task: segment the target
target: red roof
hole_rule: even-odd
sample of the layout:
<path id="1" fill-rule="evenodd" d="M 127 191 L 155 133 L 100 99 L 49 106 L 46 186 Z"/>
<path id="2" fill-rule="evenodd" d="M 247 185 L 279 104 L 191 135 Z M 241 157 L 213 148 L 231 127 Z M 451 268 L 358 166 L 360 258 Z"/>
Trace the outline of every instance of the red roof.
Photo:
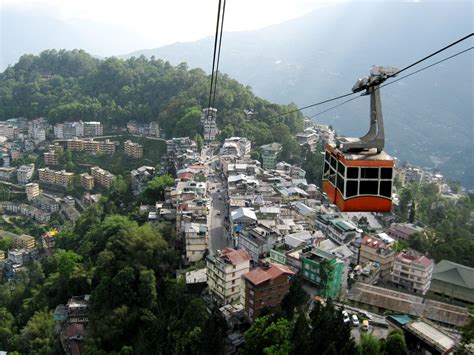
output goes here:
<path id="1" fill-rule="evenodd" d="M 205 169 L 208 167 L 205 165 L 193 165 L 188 168 L 189 169 Z"/>
<path id="2" fill-rule="evenodd" d="M 377 249 L 382 247 L 385 248 L 385 245 L 382 240 L 370 235 L 365 235 L 362 240 L 360 244 L 365 245 L 372 248 Z"/>
<path id="3" fill-rule="evenodd" d="M 82 324 L 78 323 L 73 323 L 68 326 L 66 331 L 68 337 L 79 336 L 85 337 L 85 332 L 84 327 Z"/>
<path id="4" fill-rule="evenodd" d="M 221 252 L 220 256 L 224 259 L 228 259 L 227 260 L 234 265 L 250 260 L 250 257 L 246 250 L 242 249 L 236 250 L 232 248 L 226 248 Z"/>
<path id="5" fill-rule="evenodd" d="M 192 180 L 193 176 L 193 174 L 189 172 L 184 172 L 186 173 L 182 173 L 178 175 L 178 177 L 180 180 L 184 180 L 184 181 L 188 180 Z"/>
<path id="6" fill-rule="evenodd" d="M 270 268 L 264 268 L 260 267 L 253 270 L 243 275 L 248 281 L 255 285 L 259 285 L 265 282 L 270 280 L 274 280 L 284 274 L 291 275 L 295 273 L 286 266 L 277 264 L 270 264 Z"/>

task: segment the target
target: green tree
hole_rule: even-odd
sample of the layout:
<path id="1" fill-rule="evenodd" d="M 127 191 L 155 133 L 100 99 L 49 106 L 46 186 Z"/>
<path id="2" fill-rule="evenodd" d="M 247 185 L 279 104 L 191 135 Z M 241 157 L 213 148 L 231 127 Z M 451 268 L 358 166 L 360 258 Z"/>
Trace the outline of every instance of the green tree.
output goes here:
<path id="1" fill-rule="evenodd" d="M 412 200 L 409 213 L 408 221 L 409 223 L 413 223 L 415 222 L 416 212 L 416 204 L 415 200 Z"/>
<path id="2" fill-rule="evenodd" d="M 204 140 L 202 136 L 199 134 L 198 134 L 194 137 L 194 141 L 195 140 L 197 144 L 198 152 L 201 152 L 202 148 L 204 144 Z"/>
<path id="3" fill-rule="evenodd" d="M 293 277 L 292 280 L 289 291 L 282 300 L 281 307 L 287 318 L 288 319 L 292 319 L 296 308 L 297 309 L 302 310 L 309 300 L 309 296 L 303 288 L 303 279 L 301 273 L 299 273 Z"/>
<path id="4" fill-rule="evenodd" d="M 174 178 L 170 175 L 161 175 L 163 176 L 156 177 L 149 181 L 143 194 L 146 200 L 152 203 L 164 200 L 164 192 L 167 186 L 168 187 L 174 186 Z"/>
<path id="5" fill-rule="evenodd" d="M 405 338 L 401 330 L 395 329 L 390 332 L 387 337 L 385 344 L 385 355 L 403 355 L 408 354 L 406 345 Z"/>
<path id="6" fill-rule="evenodd" d="M 241 354 L 285 354 L 289 353 L 291 348 L 290 337 L 290 325 L 287 319 L 281 318 L 272 323 L 270 316 L 258 317 L 250 328 L 245 333 L 245 345 L 243 350 L 238 352 Z"/>
<path id="7" fill-rule="evenodd" d="M 59 352 L 58 345 L 53 333 L 54 322 L 52 312 L 46 310 L 37 311 L 21 331 L 21 337 L 19 347 L 20 351 L 30 354 L 53 354 Z"/>
<path id="8" fill-rule="evenodd" d="M 381 345 L 380 340 L 370 334 L 366 334 L 362 333 L 361 335 L 359 344 L 357 346 L 357 350 L 358 354 L 363 355 L 382 355 L 383 353 L 381 349 Z"/>

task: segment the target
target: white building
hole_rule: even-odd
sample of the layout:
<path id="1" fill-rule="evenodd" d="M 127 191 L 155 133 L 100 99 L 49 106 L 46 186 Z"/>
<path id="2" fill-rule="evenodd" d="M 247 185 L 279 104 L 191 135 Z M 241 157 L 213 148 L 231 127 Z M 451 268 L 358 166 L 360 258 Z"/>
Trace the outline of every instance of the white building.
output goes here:
<path id="1" fill-rule="evenodd" d="M 28 165 L 24 165 L 20 166 L 17 170 L 17 179 L 19 184 L 26 184 L 32 179 L 34 172 L 35 168 L 35 164 L 30 164 Z"/>
<path id="2" fill-rule="evenodd" d="M 236 250 L 231 248 L 227 248 L 216 255 L 208 255 L 206 259 L 207 263 L 207 273 L 209 290 L 220 305 L 226 305 L 240 302 L 241 280 L 242 275 L 249 271 L 250 263 L 250 257 L 245 250 Z"/>
<path id="3" fill-rule="evenodd" d="M 101 123 L 96 121 L 91 121 L 87 122 L 83 122 L 83 135 L 87 137 L 98 136 L 102 136 L 103 134 L 103 127 Z"/>
<path id="4" fill-rule="evenodd" d="M 398 287 L 400 287 L 416 293 L 426 294 L 426 293 L 430 287 L 434 264 L 432 260 L 423 255 L 420 255 L 412 251 L 410 252 L 403 252 L 398 255 L 397 256 L 394 261 L 391 281 Z"/>
<path id="5" fill-rule="evenodd" d="M 26 188 L 27 200 L 30 201 L 40 195 L 40 191 L 39 184 L 35 183 L 28 183 L 27 185 L 26 183 Z"/>
<path id="6" fill-rule="evenodd" d="M 194 262 L 202 259 L 207 248 L 207 235 L 208 229 L 206 224 L 192 223 L 186 223 L 184 227 L 186 250 L 186 257 L 189 262 Z"/>

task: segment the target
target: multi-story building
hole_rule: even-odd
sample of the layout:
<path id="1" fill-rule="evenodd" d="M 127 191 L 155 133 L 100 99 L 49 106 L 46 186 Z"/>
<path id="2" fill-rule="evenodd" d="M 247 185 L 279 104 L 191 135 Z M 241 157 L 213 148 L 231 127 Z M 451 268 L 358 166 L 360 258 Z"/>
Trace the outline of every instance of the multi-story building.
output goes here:
<path id="1" fill-rule="evenodd" d="M 43 248 L 48 256 L 50 256 L 54 253 L 55 241 L 58 231 L 56 230 L 51 230 L 42 235 L 42 242 Z"/>
<path id="2" fill-rule="evenodd" d="M 296 134 L 296 139 L 299 145 L 302 146 L 307 146 L 313 152 L 316 147 L 318 142 L 318 138 L 319 138 L 315 131 L 311 129 L 309 129 L 304 132 Z"/>
<path id="3" fill-rule="evenodd" d="M 150 136 L 157 137 L 161 136 L 160 135 L 160 132 L 159 123 L 155 121 L 151 122 L 150 123 L 149 129 L 150 131 Z"/>
<path id="4" fill-rule="evenodd" d="M 47 168 L 38 169 L 39 177 L 39 181 L 45 183 L 60 186 L 64 188 L 68 188 L 73 182 L 74 174 L 67 172 L 64 170 L 58 171 Z"/>
<path id="5" fill-rule="evenodd" d="M 420 227 L 410 223 L 393 223 L 390 227 L 386 233 L 397 241 L 408 242 L 413 234 L 418 233 L 423 231 L 424 229 Z"/>
<path id="6" fill-rule="evenodd" d="M 250 256 L 253 261 L 257 262 L 260 258 L 269 253 L 273 245 L 276 241 L 277 237 L 276 233 L 269 228 L 262 225 L 252 226 L 244 229 L 239 233 L 237 238 L 238 248 L 246 250 Z"/>
<path id="7" fill-rule="evenodd" d="M 231 138 L 226 138 L 223 144 L 222 151 L 223 155 L 234 155 L 238 157 L 244 157 L 250 153 L 251 149 L 251 142 L 247 138 L 235 137 L 229 137 Z"/>
<path id="8" fill-rule="evenodd" d="M 326 233 L 328 237 L 339 245 L 344 244 L 351 241 L 353 238 L 357 236 L 357 227 L 351 222 L 344 220 L 340 218 L 333 218 L 335 219 L 330 219 L 326 229 Z"/>
<path id="9" fill-rule="evenodd" d="M 25 189 L 26 189 L 27 199 L 29 201 L 33 200 L 35 198 L 40 195 L 40 191 L 39 184 L 35 183 L 27 183 Z"/>
<path id="10" fill-rule="evenodd" d="M 44 152 L 44 159 L 45 165 L 58 165 L 59 161 L 58 160 L 58 156 L 56 152 L 54 151 Z"/>
<path id="11" fill-rule="evenodd" d="M 76 137 L 75 138 L 67 140 L 67 148 L 72 151 L 84 151 L 90 153 L 102 153 L 111 154 L 115 153 L 116 143 L 112 142 L 108 139 L 104 141 L 95 141 L 92 139 L 80 139 Z"/>
<path id="12" fill-rule="evenodd" d="M 13 239 L 13 248 L 20 249 L 25 249 L 29 250 L 34 249 L 36 244 L 35 241 L 34 237 L 24 234 L 21 235 Z"/>
<path id="13" fill-rule="evenodd" d="M 100 136 L 104 135 L 103 134 L 103 127 L 101 123 L 96 121 L 91 121 L 87 122 L 83 122 L 83 127 L 84 133 L 83 135 L 87 137 Z"/>
<path id="14" fill-rule="evenodd" d="M 188 137 L 178 137 L 180 138 L 175 138 L 166 141 L 167 149 L 167 155 L 170 157 L 175 157 L 189 152 L 196 153 L 197 151 L 197 146 L 196 142 Z"/>
<path id="15" fill-rule="evenodd" d="M 208 255 L 206 258 L 208 282 L 209 290 L 219 304 L 224 305 L 236 303 L 240 302 L 241 281 L 241 277 L 249 271 L 250 263 L 250 257 L 245 250 L 236 250 L 232 248 L 226 248 L 216 255 Z"/>
<path id="16" fill-rule="evenodd" d="M 202 259 L 207 248 L 207 229 L 208 229 L 206 224 L 190 223 L 186 223 L 184 227 L 184 232 L 186 248 L 186 257 L 189 262 L 193 262 L 198 261 Z"/>
<path id="17" fill-rule="evenodd" d="M 93 189 L 94 187 L 94 177 L 91 175 L 87 173 L 83 173 L 81 174 L 80 175 L 80 179 L 81 185 L 84 189 L 89 191 Z"/>
<path id="18" fill-rule="evenodd" d="M 107 171 L 97 166 L 93 167 L 91 167 L 91 175 L 93 176 L 95 183 L 96 183 L 106 188 L 110 188 L 112 185 L 116 177 L 114 175 Z"/>
<path id="19" fill-rule="evenodd" d="M 53 213 L 59 211 L 59 204 L 56 200 L 56 199 L 43 195 L 39 195 L 38 197 L 33 200 L 33 205 L 39 208 L 44 211 Z"/>
<path id="20" fill-rule="evenodd" d="M 390 278 L 391 274 L 391 270 L 395 257 L 395 252 L 381 240 L 373 236 L 369 235 L 365 235 L 361 241 L 359 252 L 359 264 L 364 265 L 369 262 L 373 262 L 378 264 L 380 268 L 380 278 Z"/>
<path id="21" fill-rule="evenodd" d="M 5 137 L 11 140 L 15 139 L 18 134 L 18 128 L 13 125 L 6 122 L 2 122 L 1 124 L 0 122 L 0 136 Z"/>
<path id="22" fill-rule="evenodd" d="M 286 266 L 277 264 L 269 264 L 268 266 L 258 267 L 243 275 L 245 300 L 244 303 L 245 314 L 251 323 L 260 315 L 262 309 L 267 308 L 278 309 L 284 296 L 288 293 L 291 281 L 290 278 L 295 273 Z"/>
<path id="23" fill-rule="evenodd" d="M 12 167 L 0 167 L 0 180 L 5 181 L 10 181 L 13 177 L 17 169 Z"/>
<path id="24" fill-rule="evenodd" d="M 308 281 L 313 283 L 321 287 L 319 294 L 325 298 L 336 298 L 340 293 L 344 284 L 343 275 L 346 273 L 344 269 L 345 267 L 345 263 L 334 255 L 319 249 L 309 251 L 300 255 L 302 260 L 303 278 Z M 322 265 L 326 268 L 325 272 L 327 275 L 327 280 L 325 281 L 325 285 L 321 285 L 321 269 Z"/>
<path id="25" fill-rule="evenodd" d="M 413 251 L 406 252 L 402 252 L 396 256 L 394 261 L 391 280 L 394 285 L 415 293 L 420 293 L 424 295 L 430 287 L 432 276 L 434 262 L 428 258 Z"/>
<path id="26" fill-rule="evenodd" d="M 47 123 L 46 119 L 42 118 L 37 118 L 39 119 L 32 120 L 28 122 L 28 137 L 37 143 L 42 142 L 46 140 L 46 131 L 48 126 Z"/>
<path id="27" fill-rule="evenodd" d="M 124 148 L 126 155 L 133 157 L 131 158 L 139 159 L 143 157 L 143 146 L 137 143 L 132 142 L 128 140 L 124 142 Z"/>
<path id="28" fill-rule="evenodd" d="M 34 172 L 35 168 L 35 164 L 30 164 L 28 165 L 24 165 L 20 166 L 17 170 L 17 179 L 19 184 L 26 184 L 32 179 Z"/>
<path id="29" fill-rule="evenodd" d="M 203 131 L 203 137 L 205 141 L 214 141 L 218 133 L 216 119 L 217 121 L 217 109 L 210 107 L 202 109 L 201 120 L 201 124 Z"/>
<path id="30" fill-rule="evenodd" d="M 279 154 L 282 148 L 282 145 L 278 143 L 273 143 L 261 146 L 262 166 L 262 168 L 267 170 L 274 169 L 275 167 L 276 161 Z"/>
<path id="31" fill-rule="evenodd" d="M 131 180 L 132 190 L 135 195 L 137 195 L 144 191 L 148 182 L 154 177 L 155 173 L 155 168 L 148 166 L 143 166 L 138 168 L 131 171 Z"/>

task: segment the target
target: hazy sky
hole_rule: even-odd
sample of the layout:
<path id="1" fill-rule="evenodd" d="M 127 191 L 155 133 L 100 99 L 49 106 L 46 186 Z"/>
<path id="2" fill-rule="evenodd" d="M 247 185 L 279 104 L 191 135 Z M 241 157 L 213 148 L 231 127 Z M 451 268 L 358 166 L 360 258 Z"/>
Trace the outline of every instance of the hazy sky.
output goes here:
<path id="1" fill-rule="evenodd" d="M 0 4 L 20 10 L 45 13 L 65 22 L 75 23 L 79 20 L 86 20 L 104 24 L 120 25 L 126 29 L 137 34 L 137 40 L 148 43 L 150 47 L 182 41 L 193 41 L 214 33 L 218 0 L 0 0 Z M 228 0 L 226 6 L 225 31 L 234 31 L 251 30 L 283 22 L 290 19 L 298 17 L 319 7 L 325 6 L 330 3 L 349 1 L 347 0 Z"/>

